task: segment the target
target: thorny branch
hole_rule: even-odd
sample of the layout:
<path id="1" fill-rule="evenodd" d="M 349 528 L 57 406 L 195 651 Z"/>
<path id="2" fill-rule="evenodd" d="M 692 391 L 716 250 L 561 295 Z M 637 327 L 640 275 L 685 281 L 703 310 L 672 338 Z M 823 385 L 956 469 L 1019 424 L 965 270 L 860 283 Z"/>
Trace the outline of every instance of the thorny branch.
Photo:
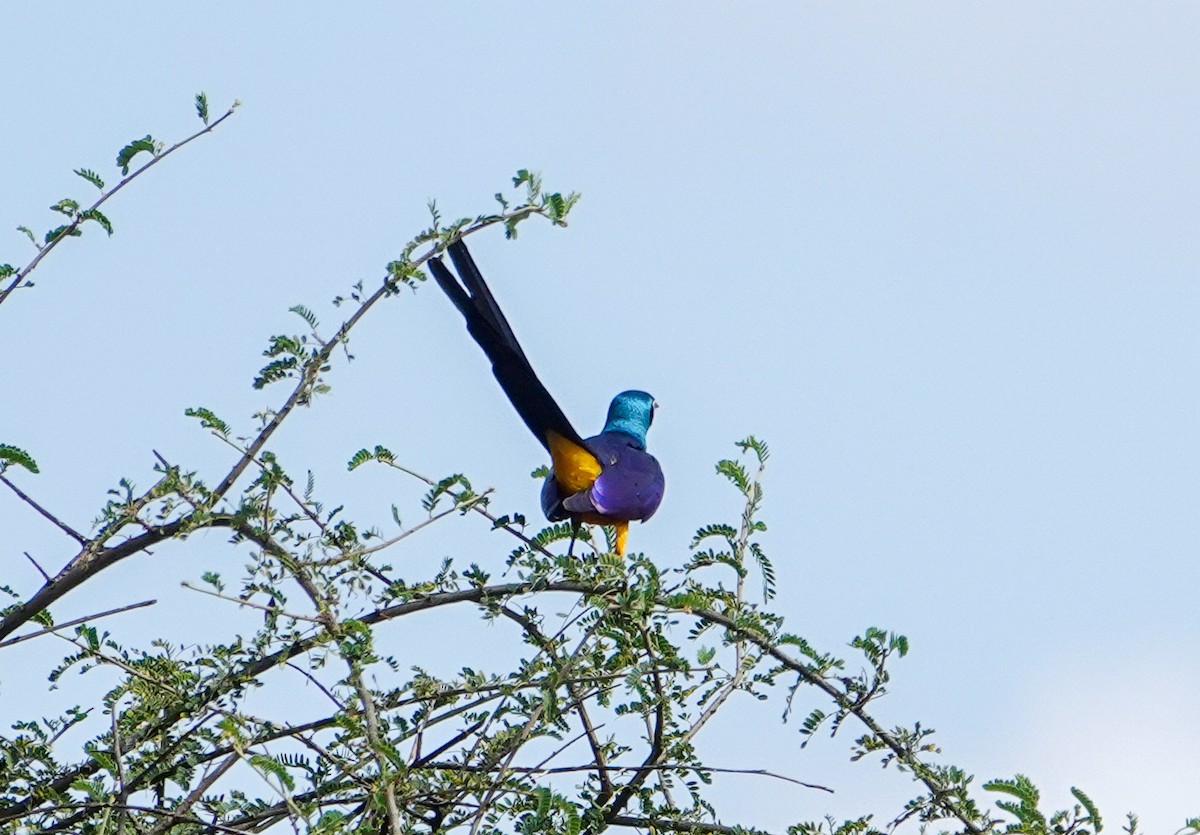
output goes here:
<path id="1" fill-rule="evenodd" d="M 209 510 L 225 497 L 249 465 L 255 461 L 267 443 L 293 409 L 309 396 L 312 385 L 336 348 L 345 342 L 355 325 L 382 299 L 395 292 L 394 278 L 389 275 L 371 295 L 361 302 L 355 311 L 305 365 L 301 378 L 283 404 L 259 432 L 208 496 L 206 506 L 175 521 L 160 525 L 148 525 L 143 533 L 112 546 L 105 544 L 136 519 L 141 509 L 158 496 L 154 486 L 143 494 L 130 506 L 126 519 L 105 525 L 56 576 L 23 604 L 7 614 L 0 622 L 0 639 L 7 637 L 15 629 L 93 576 L 121 560 L 192 529 L 232 524 L 230 514 L 218 514 L 208 519 Z M 466 237 L 488 227 L 540 212 L 538 206 L 526 206 L 498 215 L 489 217 L 468 225 L 457 233 L 458 237 Z M 442 251 L 444 244 L 440 241 L 432 244 L 426 252 L 412 260 L 414 270 Z"/>

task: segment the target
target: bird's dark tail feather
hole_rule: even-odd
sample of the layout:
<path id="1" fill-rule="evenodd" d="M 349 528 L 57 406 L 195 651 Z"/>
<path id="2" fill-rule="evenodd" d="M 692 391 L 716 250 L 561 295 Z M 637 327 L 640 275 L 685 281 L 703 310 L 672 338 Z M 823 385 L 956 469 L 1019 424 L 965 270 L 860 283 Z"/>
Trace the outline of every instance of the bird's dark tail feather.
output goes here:
<path id="1" fill-rule="evenodd" d="M 505 393 L 531 431 L 542 445 L 549 449 L 548 433 L 553 432 L 582 447 L 582 440 L 535 373 L 464 243 L 459 239 L 449 245 L 448 252 L 461 278 L 461 283 L 438 258 L 427 262 L 435 280 L 466 320 L 468 331 L 490 359 L 496 377 Z"/>

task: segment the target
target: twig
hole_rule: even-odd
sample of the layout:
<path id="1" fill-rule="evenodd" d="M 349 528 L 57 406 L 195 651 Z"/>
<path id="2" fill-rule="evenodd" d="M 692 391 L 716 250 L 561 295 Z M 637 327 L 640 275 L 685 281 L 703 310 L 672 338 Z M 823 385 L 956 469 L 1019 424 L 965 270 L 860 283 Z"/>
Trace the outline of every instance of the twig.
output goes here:
<path id="1" fill-rule="evenodd" d="M 701 835 L 741 835 L 746 832 L 745 828 L 698 822 L 693 822 L 660 818 L 637 818 L 629 816 L 619 815 L 608 820 L 608 824 L 650 830 L 661 830 L 684 833 L 697 833 Z"/>
<path id="2" fill-rule="evenodd" d="M 330 339 L 305 364 L 301 378 L 281 408 L 272 413 L 272 417 L 213 491 L 216 497 L 223 497 L 257 456 L 290 412 L 303 401 L 321 368 L 326 364 L 336 347 L 343 343 L 359 320 L 377 303 L 394 292 L 394 279 L 390 274 L 370 296 L 366 298 Z M 458 232 L 458 237 L 465 237 L 492 225 L 543 212 L 537 205 L 527 205 L 511 211 L 481 219 Z M 419 267 L 442 251 L 444 246 L 440 241 L 433 244 L 428 251 L 410 261 L 409 265 L 414 268 Z"/>
<path id="3" fill-rule="evenodd" d="M 821 785 L 803 781 L 764 769 L 750 769 L 724 768 L 698 764 L 684 764 L 662 763 L 657 765 L 613 766 L 604 766 L 605 771 L 615 773 L 635 773 L 647 768 L 653 771 L 674 771 L 705 772 L 766 777 L 811 789 L 834 794 L 834 789 Z M 518 773 L 541 774 L 561 774 L 585 772 L 596 768 L 594 762 L 570 766 L 545 767 L 541 764 L 530 767 L 509 766 L 509 770 Z M 424 768 L 471 772 L 484 771 L 483 767 L 453 762 L 431 762 L 420 766 Z M 570 742 L 572 743 L 584 737 L 582 732 Z M 564 745 L 555 755 L 569 746 Z"/>
<path id="4" fill-rule="evenodd" d="M 986 831 L 976 824 L 972 816 L 946 795 L 946 789 L 920 760 L 907 750 L 871 716 L 865 712 L 861 704 L 852 701 L 825 678 L 815 673 L 804 664 L 783 651 L 767 636 L 738 624 L 727 615 L 708 609 L 693 609 L 689 615 L 723 627 L 757 645 L 761 651 L 801 677 L 807 683 L 821 690 L 836 704 L 858 719 L 896 755 L 898 761 L 910 768 L 913 774 L 939 801 L 944 811 L 962 823 L 965 831 L 977 835 Z"/>
<path id="5" fill-rule="evenodd" d="M 470 508 L 466 506 L 459 506 L 456 501 L 454 506 L 433 515 L 419 523 L 401 532 L 392 538 L 364 550 L 363 555 L 370 555 L 385 549 L 405 539 L 437 521 L 456 512 L 461 513 Z M 489 488 L 478 494 L 478 498 L 482 498 L 491 493 L 493 489 Z"/>
<path id="6" fill-rule="evenodd" d="M 281 610 L 276 606 L 261 604 L 245 599 L 230 596 L 196 586 L 187 581 L 182 581 L 180 584 L 183 588 L 243 606 L 252 608 L 297 620 L 321 624 L 325 623 L 321 618 L 293 613 Z"/>
<path id="7" fill-rule="evenodd" d="M 85 644 L 81 644 L 78 639 L 56 634 L 55 636 L 99 660 L 112 665 L 122 670 L 132 678 L 136 678 L 155 688 L 165 691 L 166 694 L 180 702 L 185 700 L 184 694 L 177 688 L 135 667 L 123 660 L 104 653 Z"/>
<path id="8" fill-rule="evenodd" d="M 667 755 L 668 751 L 663 747 L 663 733 L 666 720 L 664 703 L 665 696 L 659 675 L 654 673 L 654 688 L 656 696 L 655 707 L 655 719 L 650 739 L 650 750 L 642 764 L 636 771 L 633 777 L 611 801 L 611 806 L 608 805 L 609 798 L 604 798 L 604 804 L 607 808 L 604 815 L 605 820 L 621 812 L 649 776 Z M 653 659 L 651 645 L 647 631 L 641 627 L 640 632 L 648 654 Z"/>
<path id="9" fill-rule="evenodd" d="M 546 548 L 535 542 L 516 527 L 509 523 L 498 526 L 544 556 L 551 558 L 556 556 Z M 435 486 L 439 483 L 424 475 L 392 461 L 382 460 L 384 464 L 408 475 L 430 486 Z M 469 508 L 492 522 L 494 527 L 499 520 L 497 516 L 489 512 L 482 503 L 472 503 Z M 456 502 L 456 509 L 468 509 L 459 504 L 462 500 L 462 494 L 447 490 L 446 493 Z M 482 495 L 492 491 L 489 487 Z"/>
<path id="10" fill-rule="evenodd" d="M 586 709 L 584 700 L 580 698 L 574 682 L 569 678 L 563 683 L 576 705 L 576 710 L 584 727 L 584 734 L 587 738 L 597 766 L 597 777 L 601 786 L 600 799 L 598 805 L 602 806 L 612 794 L 613 788 L 608 777 L 603 749 Z M 516 622 L 546 651 L 553 651 L 553 645 L 530 619 L 506 606 L 500 608 L 503 614 Z M 555 756 L 568 746 L 564 746 L 551 756 Z"/>
<path id="11" fill-rule="evenodd" d="M 363 680 L 361 670 L 356 661 L 348 660 L 351 682 L 358 691 L 366 721 L 368 741 L 372 748 L 379 770 L 380 779 L 384 781 L 384 789 L 389 832 L 393 835 L 401 835 L 400 811 L 395 792 L 394 781 L 390 778 L 388 759 L 383 752 L 383 741 L 373 695 Z"/>
<path id="12" fill-rule="evenodd" d="M 433 751 L 411 762 L 410 767 L 423 767 L 435 758 L 461 742 L 480 729 L 488 720 L 483 718 L 462 730 Z"/>
<path id="13" fill-rule="evenodd" d="M 154 831 L 168 832 L 171 827 L 187 824 L 204 826 L 204 832 L 223 833 L 230 835 L 244 835 L 251 830 L 229 826 L 213 822 L 205 823 L 194 818 L 165 808 L 89 801 L 76 803 L 47 805 L 40 808 L 49 813 L 75 810 L 79 810 L 75 815 L 39 831 L 48 833 L 65 831 L 65 827 L 74 825 L 86 817 L 89 813 L 103 809 L 111 810 L 116 809 L 164 818 L 164 824 L 168 824 L 167 828 Z"/>
<path id="14" fill-rule="evenodd" d="M 318 688 L 340 711 L 347 712 L 348 707 L 320 681 L 309 672 L 296 665 L 289 660 L 285 665 L 302 675 Z"/>
<path id="15" fill-rule="evenodd" d="M 113 759 L 116 767 L 117 789 L 115 796 L 116 801 L 120 806 L 117 817 L 117 835 L 123 835 L 128 811 L 123 807 L 128 798 L 128 789 L 118 726 L 119 715 L 117 703 L 114 703 L 110 711 Z"/>
<path id="16" fill-rule="evenodd" d="M 21 499 L 41 515 L 52 523 L 82 546 L 86 547 L 89 543 L 88 539 L 60 520 L 26 494 L 6 477 L 0 474 L 0 481 L 12 490 Z"/>
<path id="17" fill-rule="evenodd" d="M 91 577 L 123 559 L 173 537 L 186 528 L 219 527 L 231 527 L 234 517 L 228 514 L 212 514 L 200 526 L 189 516 L 154 528 L 115 545 L 94 550 L 97 546 L 95 540 L 80 551 L 52 581 L 46 584 L 31 597 L 0 620 L 0 638 L 5 637 L 21 625 Z"/>
<path id="18" fill-rule="evenodd" d="M 486 812 L 490 807 L 492 801 L 506 777 L 506 773 L 512 770 L 512 762 L 523 745 L 527 742 L 535 724 L 540 718 L 545 708 L 544 700 L 535 707 L 500 767 L 491 785 L 480 800 L 480 807 L 469 828 L 469 835 L 476 835 L 484 820 Z M 563 658 L 557 672 L 566 675 L 582 655 L 593 635 L 603 621 L 598 620 L 587 628 L 573 651 Z M 557 653 L 552 653 L 552 658 L 557 661 Z M 556 643 L 551 641 L 550 647 L 552 651 Z M 500 611 L 507 611 L 506 607 Z"/>
<path id="19" fill-rule="evenodd" d="M 171 810 L 171 817 L 163 821 L 146 835 L 162 835 L 168 831 L 187 815 L 192 806 L 234 765 L 241 760 L 239 755 L 234 754 L 229 756 L 220 764 L 203 778 L 197 786 L 175 809 Z"/>
<path id="20" fill-rule="evenodd" d="M 86 622 L 103 618 L 128 611 L 157 604 L 157 600 L 148 600 L 103 612 L 74 619 L 70 621 L 50 627 L 9 640 L 0 642 L 0 648 L 11 646 L 36 637 L 81 624 Z"/>
<path id="21" fill-rule="evenodd" d="M 515 772 L 522 771 L 527 771 L 532 774 L 543 774 L 558 770 L 558 766 L 554 769 L 547 769 L 546 765 L 564 752 L 581 739 L 587 737 L 592 730 L 585 729 L 558 747 L 531 768 L 525 769 L 514 767 L 510 769 Z M 591 763 L 573 770 L 583 771 L 595 769 L 595 764 Z M 608 769 L 607 765 L 601 769 L 601 773 L 607 774 Z M 604 727 L 601 723 L 597 728 Z"/>
<path id="22" fill-rule="evenodd" d="M 51 577 L 33 557 L 26 551 L 24 555 L 33 565 L 43 577 L 47 583 L 51 582 Z"/>
<path id="23" fill-rule="evenodd" d="M 76 220 L 65 226 L 57 237 L 43 245 L 38 245 L 38 253 L 26 266 L 17 273 L 7 287 L 0 291 L 0 305 L 6 300 L 49 253 L 62 241 L 68 238 L 86 219 L 86 215 L 95 211 L 123 188 L 146 171 L 192 141 L 210 132 L 232 115 L 239 103 L 235 102 L 224 114 L 200 130 L 157 155 L 153 156 L 151 160 L 121 180 L 109 191 L 104 193 L 87 209 L 78 213 Z"/>

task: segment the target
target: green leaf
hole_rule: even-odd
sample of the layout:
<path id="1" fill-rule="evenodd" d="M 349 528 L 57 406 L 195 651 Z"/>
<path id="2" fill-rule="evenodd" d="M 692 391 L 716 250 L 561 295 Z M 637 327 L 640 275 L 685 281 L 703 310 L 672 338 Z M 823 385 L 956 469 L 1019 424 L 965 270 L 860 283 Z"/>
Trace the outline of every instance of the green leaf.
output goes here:
<path id="1" fill-rule="evenodd" d="M 64 236 L 75 237 L 81 236 L 81 231 L 72 224 L 59 226 L 47 232 L 45 238 L 45 243 L 49 244 Z"/>
<path id="2" fill-rule="evenodd" d="M 318 328 L 318 321 L 314 313 L 303 305 L 296 305 L 289 308 L 289 311 L 298 315 L 306 321 L 314 331 Z"/>
<path id="3" fill-rule="evenodd" d="M 357 452 L 349 461 L 347 466 L 348 470 L 354 470 L 363 464 L 373 460 L 377 460 L 383 463 L 389 464 L 394 463 L 395 457 L 393 452 L 377 444 L 373 451 L 368 450 L 364 448 Z M 397 525 L 399 523 L 397 515 Z"/>
<path id="4" fill-rule="evenodd" d="M 766 443 L 759 440 L 752 436 L 750 436 L 745 439 L 734 444 L 744 450 L 753 450 L 760 464 L 765 462 L 769 458 L 770 452 L 769 448 Z"/>
<path id="5" fill-rule="evenodd" d="M 31 472 L 36 474 L 40 472 L 39 468 L 33 458 L 26 451 L 14 446 L 0 443 L 0 471 L 2 471 L 4 466 L 14 464 L 22 467 Z"/>
<path id="6" fill-rule="evenodd" d="M 567 226 L 566 217 L 580 198 L 580 193 L 572 192 L 564 197 L 561 193 L 556 192 L 543 197 L 549 219 L 557 226 Z"/>
<path id="7" fill-rule="evenodd" d="M 208 101 L 205 92 L 199 92 L 195 98 L 195 105 L 198 117 L 207 125 L 209 124 Z"/>
<path id="8" fill-rule="evenodd" d="M 546 196 L 545 201 L 547 212 L 551 220 L 559 223 L 565 214 L 566 208 L 565 202 L 561 194 L 556 192 Z"/>
<path id="9" fill-rule="evenodd" d="M 451 495 L 458 505 L 475 496 L 469 481 L 461 474 L 452 474 L 439 481 L 422 499 L 422 504 L 426 511 L 432 513 L 443 495 Z M 450 493 L 450 488 L 456 486 L 462 488 L 461 492 L 457 495 Z"/>
<path id="10" fill-rule="evenodd" d="M 51 210 L 72 217 L 79 211 L 79 202 L 69 198 L 65 198 L 50 207 Z"/>
<path id="11" fill-rule="evenodd" d="M 71 788 L 86 793 L 90 796 L 95 797 L 96 793 L 95 788 L 92 782 L 83 778 L 78 778 L 71 783 Z"/>
<path id="12" fill-rule="evenodd" d="M 723 538 L 732 544 L 737 535 L 737 530 L 728 524 L 720 523 L 702 526 L 698 529 L 689 547 L 694 550 L 705 540 L 712 537 L 716 537 Z"/>
<path id="13" fill-rule="evenodd" d="M 1022 804 L 1036 806 L 1039 800 L 1039 793 L 1028 778 L 1020 774 L 1015 774 L 1013 780 L 997 779 L 984 783 L 983 788 L 988 791 L 1003 793 L 1018 798 Z"/>
<path id="14" fill-rule="evenodd" d="M 1083 806 L 1087 813 L 1087 819 L 1091 824 L 1097 833 L 1102 830 L 1102 822 L 1098 811 L 1092 800 L 1081 790 L 1075 787 L 1071 787 L 1071 792 L 1078 802 Z"/>
<path id="15" fill-rule="evenodd" d="M 710 605 L 712 601 L 710 596 L 699 590 L 688 590 L 674 594 L 667 598 L 667 603 L 671 608 L 685 611 L 689 611 Z"/>
<path id="16" fill-rule="evenodd" d="M 152 154 L 155 152 L 155 143 L 152 136 L 148 135 L 142 139 L 136 140 L 131 142 L 119 151 L 116 160 L 117 165 L 121 167 L 123 175 L 128 175 L 131 161 L 139 152 L 148 152 Z"/>
<path id="17" fill-rule="evenodd" d="M 346 816 L 345 813 L 338 811 L 329 811 L 321 814 L 314 827 L 311 831 L 314 835 L 321 835 L 321 833 L 332 833 L 345 831 L 341 825 Z"/>
<path id="18" fill-rule="evenodd" d="M 186 416 L 199 418 L 203 427 L 215 431 L 222 436 L 227 437 L 231 430 L 230 426 L 218 417 L 210 410 L 204 407 L 197 407 L 193 408 L 189 407 L 184 412 Z"/>
<path id="19" fill-rule="evenodd" d="M 0 264 L 0 279 L 6 278 L 15 274 L 17 270 L 9 264 Z"/>
<path id="20" fill-rule="evenodd" d="M 25 234 L 34 245 L 40 247 L 32 230 L 25 226 L 18 226 L 17 230 Z"/>
<path id="21" fill-rule="evenodd" d="M 98 650 L 100 646 L 100 641 L 98 633 L 95 627 L 84 624 L 76 627 L 76 636 L 83 638 L 88 647 L 93 651 Z"/>
<path id="22" fill-rule="evenodd" d="M 104 228 L 110 237 L 113 233 L 113 228 L 111 223 L 106 216 L 96 209 L 88 209 L 79 214 L 80 219 L 84 221 L 92 220 Z"/>
<path id="23" fill-rule="evenodd" d="M 249 763 L 261 772 L 275 777 L 289 792 L 294 790 L 295 783 L 292 777 L 281 764 L 271 757 L 261 754 L 254 754 L 249 757 Z"/>
<path id="24" fill-rule="evenodd" d="M 540 787 L 534 790 L 534 795 L 537 800 L 537 804 L 535 813 L 538 818 L 545 820 L 550 812 L 551 798 L 551 793 L 549 789 L 544 787 Z"/>
<path id="25" fill-rule="evenodd" d="M 75 169 L 74 173 L 86 180 L 99 189 L 103 189 L 105 184 L 101 177 L 97 174 L 89 169 L 83 168 Z"/>
<path id="26" fill-rule="evenodd" d="M 298 366 L 297 357 L 291 356 L 271 362 L 261 369 L 258 376 L 253 380 L 252 385 L 254 389 L 259 390 L 272 383 L 288 377 Z"/>
<path id="27" fill-rule="evenodd" d="M 802 724 L 801 735 L 810 736 L 814 735 L 826 718 L 826 713 L 819 709 L 814 709 L 805 719 Z"/>
<path id="28" fill-rule="evenodd" d="M 768 602 L 775 596 L 776 584 L 776 574 L 772 563 L 756 542 L 751 542 L 748 548 L 759 566 L 763 579 L 763 588 L 764 602 Z M 899 636 L 903 642 L 903 649 L 899 652 L 902 656 L 907 650 L 907 640 Z"/>
<path id="29" fill-rule="evenodd" d="M 724 476 L 744 493 L 749 489 L 750 479 L 745 469 L 739 464 L 733 461 L 727 459 L 721 461 L 715 466 L 718 473 Z"/>
<path id="30" fill-rule="evenodd" d="M 347 469 L 351 471 L 368 462 L 375 459 L 371 452 L 364 448 L 354 454 L 348 463 Z"/>
<path id="31" fill-rule="evenodd" d="M 116 762 L 107 752 L 92 748 L 88 750 L 88 753 L 94 761 L 109 773 L 116 774 L 117 770 Z"/>

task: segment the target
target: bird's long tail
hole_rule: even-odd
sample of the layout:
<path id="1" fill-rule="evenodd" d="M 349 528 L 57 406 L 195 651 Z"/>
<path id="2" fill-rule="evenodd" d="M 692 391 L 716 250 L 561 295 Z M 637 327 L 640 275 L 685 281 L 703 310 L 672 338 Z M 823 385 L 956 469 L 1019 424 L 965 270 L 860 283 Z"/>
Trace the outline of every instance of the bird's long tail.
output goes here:
<path id="1" fill-rule="evenodd" d="M 494 374 L 508 398 L 538 441 L 549 450 L 552 433 L 582 448 L 582 440 L 535 373 L 464 243 L 459 239 L 448 245 L 448 252 L 461 279 L 461 283 L 439 259 L 431 259 L 428 264 L 436 281 L 464 317 L 469 332 L 491 361 Z"/>

